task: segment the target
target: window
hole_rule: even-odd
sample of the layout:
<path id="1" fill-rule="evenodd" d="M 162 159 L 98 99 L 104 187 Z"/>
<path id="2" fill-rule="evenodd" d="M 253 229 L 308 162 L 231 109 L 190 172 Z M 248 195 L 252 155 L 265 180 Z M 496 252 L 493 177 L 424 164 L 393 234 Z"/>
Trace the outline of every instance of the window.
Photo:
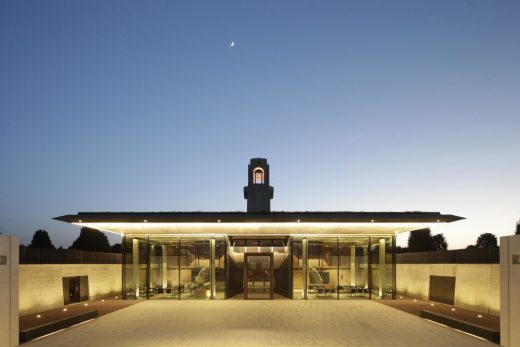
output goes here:
<path id="1" fill-rule="evenodd" d="M 264 184 L 264 171 L 262 168 L 258 167 L 253 170 L 253 183 L 256 184 Z"/>

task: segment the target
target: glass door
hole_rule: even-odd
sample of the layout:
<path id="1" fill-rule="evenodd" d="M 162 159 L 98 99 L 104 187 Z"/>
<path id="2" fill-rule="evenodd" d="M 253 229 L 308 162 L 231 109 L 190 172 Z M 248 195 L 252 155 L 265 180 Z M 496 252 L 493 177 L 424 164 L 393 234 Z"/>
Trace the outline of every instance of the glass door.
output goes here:
<path id="1" fill-rule="evenodd" d="M 272 300 L 273 298 L 274 279 L 273 264 L 273 257 L 272 253 L 244 253 L 244 299 L 257 299 Z"/>

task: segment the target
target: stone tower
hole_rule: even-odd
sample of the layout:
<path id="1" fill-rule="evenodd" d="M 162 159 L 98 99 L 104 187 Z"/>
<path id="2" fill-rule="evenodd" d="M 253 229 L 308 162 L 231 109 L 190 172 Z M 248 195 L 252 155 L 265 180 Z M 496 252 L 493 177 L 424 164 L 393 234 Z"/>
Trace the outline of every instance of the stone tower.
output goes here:
<path id="1" fill-rule="evenodd" d="M 269 166 L 267 163 L 267 159 L 261 158 L 252 158 L 248 167 L 248 186 L 244 187 L 244 198 L 247 199 L 247 213 L 266 213 L 270 212 L 270 201 L 273 197 L 274 193 L 274 188 L 269 185 Z"/>

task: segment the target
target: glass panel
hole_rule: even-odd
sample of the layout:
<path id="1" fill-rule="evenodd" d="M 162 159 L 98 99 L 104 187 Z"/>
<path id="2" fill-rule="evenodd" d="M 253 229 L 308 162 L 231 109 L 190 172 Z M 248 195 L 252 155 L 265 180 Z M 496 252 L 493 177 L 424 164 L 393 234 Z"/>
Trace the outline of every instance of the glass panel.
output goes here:
<path id="1" fill-rule="evenodd" d="M 302 240 L 293 239 L 292 244 L 292 265 L 293 277 L 293 299 L 304 299 L 303 273 L 303 263 Z"/>
<path id="2" fill-rule="evenodd" d="M 368 237 L 361 238 L 357 237 L 340 237 L 338 242 L 339 248 L 339 276 L 338 291 L 340 299 L 350 299 L 367 298 L 369 293 L 368 286 Z"/>
<path id="3" fill-rule="evenodd" d="M 125 280 L 123 292 L 125 298 L 129 299 L 133 298 L 138 299 L 146 298 L 146 293 L 148 289 L 146 271 L 147 273 L 147 248 L 148 242 L 146 238 L 127 237 L 127 236 L 124 243 L 123 255 L 125 258 Z"/>
<path id="4" fill-rule="evenodd" d="M 371 284 L 372 298 L 393 298 L 393 282 L 392 247 L 392 242 L 393 238 L 390 236 L 372 236 L 370 244 L 371 278 Z"/>
<path id="5" fill-rule="evenodd" d="M 226 273 L 226 242 L 225 238 L 215 238 L 215 259 L 214 263 L 215 271 L 215 278 L 214 299 L 225 299 Z"/>
<path id="6" fill-rule="evenodd" d="M 271 299 L 271 257 L 267 255 L 247 255 L 247 278 L 246 282 L 247 288 L 247 299 Z"/>
<path id="7" fill-rule="evenodd" d="M 178 237 L 152 237 L 150 240 L 150 286 L 149 299 L 179 299 L 179 264 Z"/>
<path id="8" fill-rule="evenodd" d="M 307 272 L 308 294 L 308 299 L 337 299 L 338 271 L 337 237 L 322 237 L 318 238 L 308 238 L 308 268 Z"/>
<path id="9" fill-rule="evenodd" d="M 179 290 L 181 299 L 209 299 L 211 295 L 210 288 L 210 242 L 209 238 L 181 238 L 180 245 L 180 273 Z"/>

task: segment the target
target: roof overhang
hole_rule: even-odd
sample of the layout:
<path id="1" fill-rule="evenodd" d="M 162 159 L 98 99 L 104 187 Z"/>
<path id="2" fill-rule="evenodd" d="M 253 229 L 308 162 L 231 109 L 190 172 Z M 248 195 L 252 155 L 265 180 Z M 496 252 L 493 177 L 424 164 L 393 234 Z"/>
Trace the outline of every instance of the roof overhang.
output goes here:
<path id="1" fill-rule="evenodd" d="M 230 212 L 98 212 L 81 212 L 75 215 L 66 215 L 53 219 L 122 235 L 165 235 L 188 234 L 269 235 L 316 235 L 347 234 L 358 235 L 393 234 L 426 228 L 439 223 L 450 223 L 464 218 L 452 215 L 446 215 L 435 212 L 281 212 L 259 213 Z"/>

